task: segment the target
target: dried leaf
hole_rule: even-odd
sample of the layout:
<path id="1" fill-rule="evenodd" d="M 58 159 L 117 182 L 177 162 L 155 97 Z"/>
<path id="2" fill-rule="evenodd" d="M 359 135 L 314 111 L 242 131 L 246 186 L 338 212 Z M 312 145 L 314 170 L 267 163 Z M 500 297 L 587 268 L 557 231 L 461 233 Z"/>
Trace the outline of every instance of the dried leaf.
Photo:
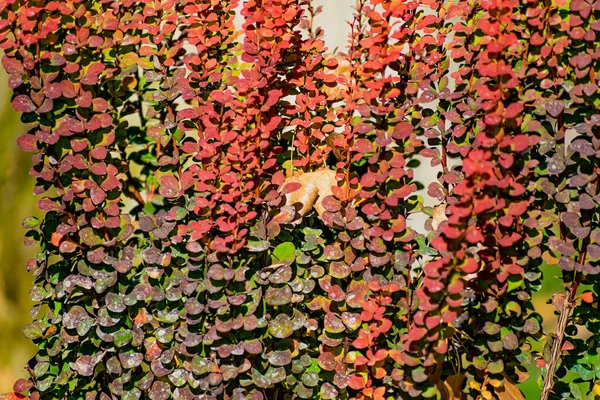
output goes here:
<path id="1" fill-rule="evenodd" d="M 562 313 L 564 309 L 565 295 L 564 293 L 554 293 L 551 298 L 552 304 L 556 310 L 560 313 Z"/>
<path id="2" fill-rule="evenodd" d="M 313 172 L 303 173 L 286 179 L 284 185 L 295 182 L 302 185 L 300 188 L 290 193 L 285 194 L 286 200 L 286 204 L 296 206 L 299 216 L 305 216 L 313 207 L 317 212 L 321 217 L 325 211 L 323 205 L 323 201 L 327 196 L 332 195 L 332 186 L 337 186 L 337 182 L 335 178 L 336 172 L 329 169 L 321 169 Z"/>
<path id="3" fill-rule="evenodd" d="M 448 219 L 446 215 L 446 209 L 447 203 L 443 203 L 438 206 L 433 208 L 432 219 L 433 217 L 432 226 L 433 230 L 437 230 L 440 224 Z"/>
<path id="4" fill-rule="evenodd" d="M 525 400 L 524 396 L 516 385 L 505 375 L 505 381 L 503 386 L 494 390 L 498 400 Z"/>
<path id="5" fill-rule="evenodd" d="M 459 400 L 466 399 L 466 395 L 462 391 L 466 378 L 463 374 L 457 374 L 447 378 L 444 382 L 438 382 L 437 387 L 441 394 L 441 400 Z"/>
<path id="6" fill-rule="evenodd" d="M 346 157 L 346 149 L 342 146 L 336 145 L 336 140 L 343 139 L 346 137 L 339 133 L 334 132 L 327 136 L 326 141 L 327 145 L 331 148 L 332 151 L 337 160 L 344 161 Z"/>

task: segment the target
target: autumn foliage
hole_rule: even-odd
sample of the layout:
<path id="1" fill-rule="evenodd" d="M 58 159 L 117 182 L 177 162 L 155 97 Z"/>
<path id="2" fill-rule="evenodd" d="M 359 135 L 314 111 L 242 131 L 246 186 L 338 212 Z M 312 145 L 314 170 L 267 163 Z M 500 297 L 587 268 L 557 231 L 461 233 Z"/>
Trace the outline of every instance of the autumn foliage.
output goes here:
<path id="1" fill-rule="evenodd" d="M 308 0 L 67 0 L 0 0 L 0 43 L 15 107 L 30 131 L 17 141 L 23 150 L 34 153 L 32 170 L 43 219 L 25 219 L 26 243 L 39 246 L 41 253 L 26 266 L 36 279 L 30 295 L 37 304 L 24 334 L 39 347 L 27 368 L 32 378 L 17 382 L 11 398 L 52 399 L 371 399 L 523 399 L 516 385 L 529 379 L 526 364 L 542 368 L 543 397 L 581 399 L 581 381 L 592 396 L 599 395 L 600 295 L 600 230 L 597 217 L 600 140 L 600 37 L 600 6 L 585 0 L 357 0 L 346 50 L 334 54 L 324 46 L 322 29 L 312 24 L 319 8 Z M 545 337 L 532 297 L 553 265 L 561 274 L 566 289 L 552 298 L 558 318 L 557 332 Z M 414 171 L 421 162 L 439 171 L 436 182 L 426 184 Z M 424 213 L 430 216 L 424 229 L 411 222 Z"/>

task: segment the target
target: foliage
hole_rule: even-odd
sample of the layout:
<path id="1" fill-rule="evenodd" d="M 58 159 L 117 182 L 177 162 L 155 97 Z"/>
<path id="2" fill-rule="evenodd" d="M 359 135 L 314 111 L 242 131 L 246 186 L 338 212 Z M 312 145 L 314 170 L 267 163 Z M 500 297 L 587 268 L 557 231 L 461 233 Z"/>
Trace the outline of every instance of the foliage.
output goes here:
<path id="1" fill-rule="evenodd" d="M 0 40 L 14 108 L 30 130 L 17 141 L 23 150 L 34 153 L 32 170 L 43 218 L 26 218 L 26 243 L 40 245 L 41 253 L 27 264 L 36 279 L 31 295 L 41 316 L 23 330 L 39 349 L 27 367 L 32 378 L 16 382 L 13 397 L 87 399 L 383 399 L 398 398 L 523 399 L 515 384 L 529 379 L 524 365 L 535 360 L 544 370 L 542 398 L 582 398 L 581 386 L 561 380 L 570 370 L 593 396 L 600 395 L 598 365 L 600 230 L 597 225 L 598 85 L 597 7 L 582 0 L 522 1 L 357 0 L 347 53 L 329 54 L 312 19 L 319 10 L 308 0 L 229 0 L 81 1 L 1 0 Z M 541 317 L 530 301 L 548 265 L 560 265 L 567 290 L 551 298 L 559 316 L 556 335 L 543 336 Z M 426 192 L 440 203 L 435 208 L 425 207 L 415 169 L 423 160 L 441 171 Z M 409 222 L 422 212 L 431 216 L 424 233 Z M 538 353 L 533 346 L 545 340 L 546 348 Z"/>

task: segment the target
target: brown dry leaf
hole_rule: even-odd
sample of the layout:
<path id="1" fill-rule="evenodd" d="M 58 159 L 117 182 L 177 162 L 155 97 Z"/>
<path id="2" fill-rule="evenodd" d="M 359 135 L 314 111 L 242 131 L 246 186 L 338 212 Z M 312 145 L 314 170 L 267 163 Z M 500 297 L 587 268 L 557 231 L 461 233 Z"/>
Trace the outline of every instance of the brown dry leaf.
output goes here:
<path id="1" fill-rule="evenodd" d="M 336 80 L 322 86 L 321 91 L 328 96 L 328 100 L 341 100 L 343 91 L 347 90 L 348 86 L 347 85 L 351 78 L 351 73 L 352 67 L 348 59 L 339 55 L 335 55 L 330 53 L 322 54 L 328 65 L 331 61 L 333 65 L 337 65 L 332 69 L 328 68 L 328 73 L 336 76 Z"/>
<path id="2" fill-rule="evenodd" d="M 455 398 L 453 397 L 451 398 L 448 390 L 445 383 L 440 381 L 436 385 L 437 388 L 440 393 L 440 399 L 443 400 L 452 400 Z"/>
<path id="3" fill-rule="evenodd" d="M 552 304 L 557 311 L 562 314 L 564 310 L 565 298 L 565 294 L 563 293 L 556 293 L 551 296 L 551 300 Z"/>
<path id="4" fill-rule="evenodd" d="M 438 389 L 441 394 L 441 400 L 461 400 L 467 397 L 465 395 L 462 391 L 466 378 L 463 374 L 457 374 L 447 378 L 445 382 L 438 382 Z"/>
<path id="5" fill-rule="evenodd" d="M 286 199 L 286 204 L 296 207 L 298 214 L 302 217 L 314 207 L 320 217 L 325 211 L 322 205 L 323 199 L 332 194 L 331 186 L 337 186 L 337 181 L 335 180 L 336 172 L 328 169 L 321 169 L 316 171 L 297 175 L 286 179 L 284 184 L 295 182 L 302 184 L 301 188 L 291 193 L 285 195 Z"/>
<path id="6" fill-rule="evenodd" d="M 436 363 L 436 367 L 434 373 L 430 376 L 431 381 L 436 383 L 439 382 L 443 371 L 443 363 L 439 361 Z"/>
<path id="7" fill-rule="evenodd" d="M 327 144 L 331 149 L 336 158 L 340 161 L 342 161 L 346 159 L 345 154 L 347 150 L 342 146 L 336 146 L 335 141 L 338 139 L 343 139 L 345 136 L 339 133 L 334 132 L 327 136 L 326 141 Z"/>
<path id="8" fill-rule="evenodd" d="M 285 195 L 286 199 L 286 204 L 295 207 L 297 212 L 300 216 L 304 216 L 312 207 L 315 202 L 318 195 L 318 188 L 314 183 L 310 181 L 311 173 L 307 173 L 296 177 L 286 178 L 285 185 L 292 182 L 299 183 L 302 185 L 299 189 Z"/>
<path id="9" fill-rule="evenodd" d="M 318 196 L 314 204 L 314 207 L 320 218 L 323 214 L 326 211 L 322 204 L 324 199 L 328 196 L 333 194 L 332 189 L 333 186 L 337 186 L 337 182 L 335 178 L 337 172 L 330 170 L 324 170 L 321 172 L 317 171 L 317 175 L 315 175 L 317 188 L 318 188 Z"/>
<path id="10" fill-rule="evenodd" d="M 505 381 L 503 387 L 498 388 L 494 390 L 498 400 L 525 400 L 524 396 L 516 385 L 505 375 Z"/>
<path id="11" fill-rule="evenodd" d="M 443 203 L 438 206 L 433 208 L 432 219 L 433 217 L 432 225 L 432 229 L 436 230 L 442 222 L 447 220 L 448 219 L 446 215 L 446 209 L 447 203 Z"/>
<path id="12" fill-rule="evenodd" d="M 466 395 L 462 392 L 466 378 L 463 374 L 457 374 L 446 378 L 445 385 L 448 391 L 452 395 L 451 399 L 462 399 Z"/>

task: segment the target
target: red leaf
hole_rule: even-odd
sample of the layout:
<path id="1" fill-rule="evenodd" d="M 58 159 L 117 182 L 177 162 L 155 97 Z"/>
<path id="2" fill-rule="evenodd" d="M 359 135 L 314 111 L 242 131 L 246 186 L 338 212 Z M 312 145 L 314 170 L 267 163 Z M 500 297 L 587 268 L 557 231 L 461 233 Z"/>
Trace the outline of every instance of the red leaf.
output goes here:
<path id="1" fill-rule="evenodd" d="M 19 95 L 14 98 L 12 102 L 12 106 L 16 111 L 24 113 L 32 112 L 36 110 L 36 107 L 32 100 L 27 96 L 25 95 Z"/>
<path id="2" fill-rule="evenodd" d="M 373 153 L 374 151 L 374 146 L 372 142 L 366 139 L 359 139 L 354 142 L 353 149 L 354 151 L 365 154 L 366 153 Z"/>
<path id="3" fill-rule="evenodd" d="M 516 216 L 520 216 L 524 214 L 527 210 L 529 203 L 526 201 L 522 201 L 520 202 L 512 202 L 509 206 L 507 212 L 508 215 Z"/>
<path id="4" fill-rule="evenodd" d="M 575 348 L 573 344 L 570 342 L 571 341 L 565 340 L 562 345 L 561 347 L 561 351 L 569 351 L 574 349 Z"/>
<path id="5" fill-rule="evenodd" d="M 288 182 L 283 186 L 282 190 L 282 194 L 285 195 L 292 193 L 302 188 L 302 184 L 299 182 Z"/>
<path id="6" fill-rule="evenodd" d="M 530 144 L 529 136 L 527 135 L 516 135 L 512 140 L 512 146 L 515 152 L 520 152 L 528 148 Z"/>
<path id="7" fill-rule="evenodd" d="M 400 140 L 408 138 L 413 131 L 413 125 L 407 122 L 401 122 L 395 126 L 393 131 L 392 136 L 395 139 Z"/>
<path id="8" fill-rule="evenodd" d="M 408 336 L 411 341 L 417 341 L 424 337 L 427 333 L 427 330 L 423 328 L 413 327 L 408 331 Z"/>
<path id="9" fill-rule="evenodd" d="M 423 285 L 429 292 L 434 293 L 441 291 L 444 287 L 444 284 L 438 280 L 434 280 L 426 277 L 423 281 Z"/>
<path id="10" fill-rule="evenodd" d="M 21 136 L 17 139 L 17 143 L 20 148 L 24 151 L 29 152 L 34 152 L 38 150 L 37 145 L 37 140 L 35 136 L 28 134 L 26 134 Z"/>
<path id="11" fill-rule="evenodd" d="M 178 196 L 179 192 L 179 183 L 177 179 L 172 175 L 165 175 L 160 178 L 160 184 L 159 193 L 163 196 L 167 198 L 174 198 Z"/>
<path id="12" fill-rule="evenodd" d="M 477 243 L 481 243 L 485 240 L 479 228 L 475 226 L 471 226 L 467 229 L 466 236 L 465 235 L 466 239 L 469 243 L 475 244 Z"/>
<path id="13" fill-rule="evenodd" d="M 354 365 L 356 369 L 357 366 L 361 366 L 367 364 L 369 361 L 369 359 L 363 356 L 358 356 L 354 361 Z"/>
<path id="14" fill-rule="evenodd" d="M 355 348 L 359 349 L 363 349 L 371 346 L 372 344 L 372 338 L 370 333 L 362 329 L 361 329 L 358 334 L 358 338 L 354 340 L 352 344 Z"/>
<path id="15" fill-rule="evenodd" d="M 13 390 L 17 393 L 22 393 L 28 390 L 32 387 L 32 383 L 29 381 L 23 378 L 17 380 L 13 386 Z"/>
<path id="16" fill-rule="evenodd" d="M 471 258 L 467 258 L 461 268 L 464 273 L 469 274 L 477 272 L 479 268 L 479 266 L 475 259 Z"/>
<path id="17" fill-rule="evenodd" d="M 380 322 L 378 329 L 380 333 L 384 333 L 390 330 L 392 326 L 392 321 L 386 318 L 383 318 Z"/>

